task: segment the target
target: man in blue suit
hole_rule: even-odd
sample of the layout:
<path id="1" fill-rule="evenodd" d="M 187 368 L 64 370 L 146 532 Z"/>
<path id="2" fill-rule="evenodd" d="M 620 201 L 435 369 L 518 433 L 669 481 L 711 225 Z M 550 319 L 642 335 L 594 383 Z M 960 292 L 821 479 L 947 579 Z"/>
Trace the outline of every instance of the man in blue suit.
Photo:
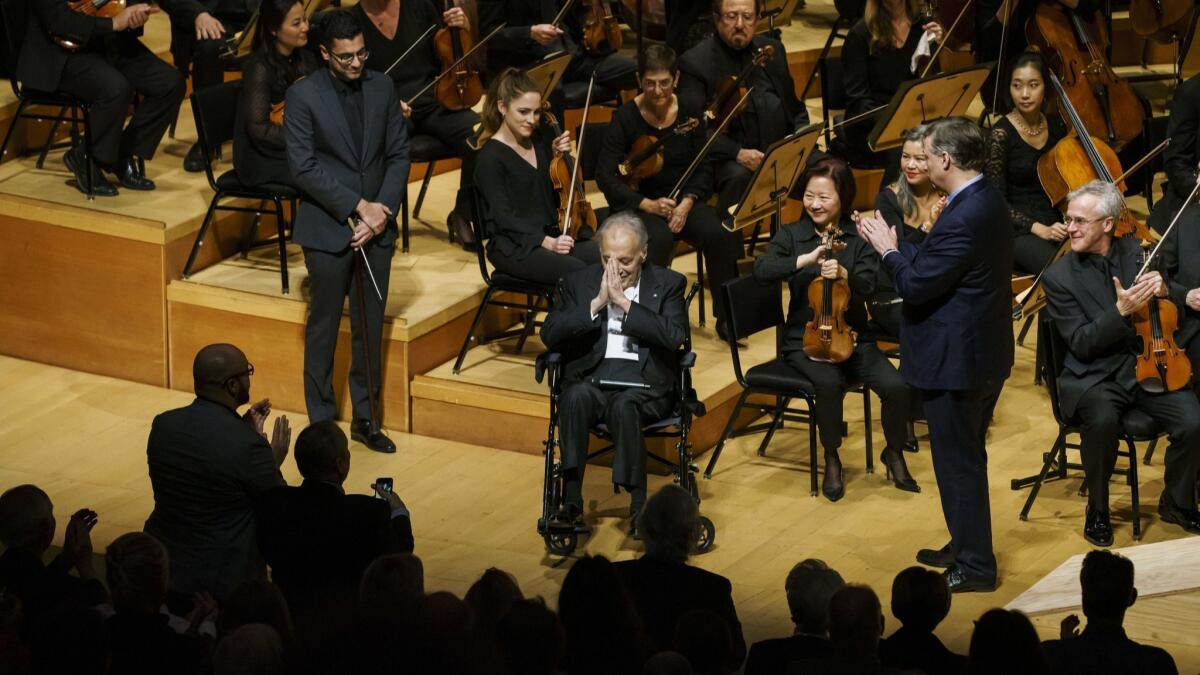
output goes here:
<path id="1" fill-rule="evenodd" d="M 901 337 L 903 353 L 900 372 L 908 383 L 921 392 L 928 421 L 935 473 L 951 541 L 940 550 L 922 549 L 916 559 L 925 564 L 947 568 L 946 581 L 953 592 L 995 590 L 998 572 L 992 547 L 985 439 L 988 425 L 1013 361 L 1010 278 L 1012 266 L 1012 230 L 1003 196 L 981 174 L 986 145 L 979 126 L 962 117 L 942 118 L 923 127 L 923 139 L 932 183 L 948 195 L 946 206 L 931 233 L 920 246 L 901 242 L 878 214 L 860 219 L 859 231 L 880 254 L 903 302 Z"/>

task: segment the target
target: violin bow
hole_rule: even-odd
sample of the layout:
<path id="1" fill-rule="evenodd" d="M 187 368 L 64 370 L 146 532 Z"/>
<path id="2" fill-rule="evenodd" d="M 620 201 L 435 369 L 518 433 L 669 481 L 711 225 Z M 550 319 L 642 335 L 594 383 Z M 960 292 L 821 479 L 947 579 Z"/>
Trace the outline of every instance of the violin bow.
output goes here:
<path id="1" fill-rule="evenodd" d="M 1145 273 L 1181 217 L 1183 213 L 1191 204 L 1200 190 L 1200 181 L 1197 181 L 1194 185 L 1192 190 L 1187 198 L 1181 205 L 1179 209 L 1174 216 L 1167 229 L 1163 232 L 1162 236 L 1147 257 L 1138 273 L 1134 278 L 1135 280 L 1141 277 Z"/>
<path id="2" fill-rule="evenodd" d="M 1131 167 L 1118 177 L 1113 180 L 1113 184 L 1119 184 L 1143 166 L 1149 161 L 1166 149 L 1172 139 L 1167 138 L 1131 166 Z"/>
<path id="3" fill-rule="evenodd" d="M 388 68 L 383 71 L 383 75 L 389 75 L 391 71 L 409 55 L 417 45 L 432 33 L 438 26 L 435 22 L 405 50 Z"/>
<path id="4" fill-rule="evenodd" d="M 551 23 L 550 25 L 557 27 L 573 4 L 575 0 L 566 0 L 559 12 Z"/>
<path id="5" fill-rule="evenodd" d="M 714 140 L 719 137 L 730 121 L 745 104 L 750 94 L 754 90 L 754 86 L 750 86 L 718 126 L 716 130 L 710 135 L 705 144 L 684 173 L 683 173 L 670 193 L 670 198 L 677 201 L 680 192 L 685 184 L 690 178 L 709 151 Z"/>
<path id="6" fill-rule="evenodd" d="M 361 246 L 358 250 L 362 257 L 362 262 L 367 272 L 379 300 L 383 301 L 384 297 L 377 283 L 365 251 Z M 355 228 L 354 219 L 351 217 L 347 217 L 346 222 L 352 232 Z"/>
<path id="7" fill-rule="evenodd" d="M 577 169 L 583 148 L 590 105 L 592 98 L 595 76 L 594 72 L 589 81 L 580 131 L 575 161 L 575 165 L 571 167 L 571 179 L 568 190 L 567 208 L 563 226 L 563 233 L 568 235 L 571 231 L 571 218 L 573 213 L 574 197 L 577 180 L 581 173 Z"/>
<path id="8" fill-rule="evenodd" d="M 951 26 L 944 33 L 937 46 L 919 77 L 919 79 L 925 79 L 932 68 L 951 35 L 964 17 L 967 10 L 971 5 L 974 0 L 967 0 L 963 5 Z"/>
<path id="9" fill-rule="evenodd" d="M 505 23 L 501 23 L 483 39 L 478 42 L 460 58 L 445 70 L 432 79 L 425 87 L 407 101 L 410 104 L 421 97 L 441 79 L 452 72 L 475 52 L 507 25 Z"/>

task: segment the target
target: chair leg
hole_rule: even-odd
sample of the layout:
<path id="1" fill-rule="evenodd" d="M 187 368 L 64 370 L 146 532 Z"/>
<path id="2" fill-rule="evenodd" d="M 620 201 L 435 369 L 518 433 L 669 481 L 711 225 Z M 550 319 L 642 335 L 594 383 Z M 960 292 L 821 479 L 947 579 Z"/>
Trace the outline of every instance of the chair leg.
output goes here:
<path id="1" fill-rule="evenodd" d="M 287 222 L 285 218 L 281 199 L 277 195 L 273 200 L 275 205 L 277 228 L 277 237 L 279 253 L 281 284 L 281 290 L 284 295 L 290 294 L 289 281 L 289 271 L 287 261 Z"/>
<path id="2" fill-rule="evenodd" d="M 1134 444 L 1129 438 L 1125 439 L 1129 454 L 1129 463 L 1127 477 L 1130 486 L 1133 517 L 1133 538 L 1136 542 L 1141 539 L 1140 507 L 1139 494 L 1139 483 L 1137 471 L 1137 465 L 1138 461 L 1136 448 Z"/>
<path id="3" fill-rule="evenodd" d="M 695 253 L 697 262 L 697 280 L 699 284 L 698 301 L 699 318 L 698 321 L 700 327 L 705 327 L 706 321 L 705 282 L 706 284 L 703 254 L 701 250 L 697 249 Z"/>
<path id="4" fill-rule="evenodd" d="M 482 302 L 477 310 L 459 353 L 456 359 L 453 370 L 453 374 L 457 375 L 462 367 L 462 364 L 474 338 L 475 332 L 490 301 L 494 292 L 494 287 L 489 286 L 486 291 Z"/>
<path id="5" fill-rule="evenodd" d="M 818 484 L 817 433 L 815 419 L 811 414 L 813 407 L 813 401 L 808 398 L 808 404 L 810 413 L 809 434 L 810 464 L 810 496 L 815 498 L 818 494 Z"/>
<path id="6" fill-rule="evenodd" d="M 1143 464 L 1150 465 L 1152 461 L 1152 458 L 1155 452 L 1158 439 L 1154 438 L 1149 444 L 1145 452 L 1143 459 Z"/>
<path id="7" fill-rule="evenodd" d="M 221 197 L 221 193 L 217 192 L 213 197 L 210 204 L 192 247 L 184 267 L 181 275 L 183 279 L 187 279 L 190 275 L 191 271 L 200 248 L 203 244 L 204 238 L 208 228 L 213 218 L 214 211 L 217 204 Z"/>
<path id="8" fill-rule="evenodd" d="M 1026 318 L 1025 322 L 1017 338 L 1017 343 L 1020 347 L 1024 345 L 1024 341 L 1029 331 L 1032 326 L 1037 315 L 1036 312 Z"/>
<path id="9" fill-rule="evenodd" d="M 62 120 L 60 119 L 55 119 L 47 135 L 46 140 L 39 153 L 35 168 L 42 170 L 49 151 L 54 144 L 54 140 Z M 59 109 L 58 114 L 60 118 L 66 114 L 69 106 L 64 106 Z M 16 116 L 12 119 L 15 123 Z"/>
<path id="10" fill-rule="evenodd" d="M 428 165 L 420 187 L 418 196 L 413 209 L 412 218 L 420 218 L 420 213 L 427 190 L 432 178 L 437 161 L 430 161 Z"/>
<path id="11" fill-rule="evenodd" d="M 409 253 L 409 225 L 410 217 L 408 207 L 409 206 L 407 193 L 407 189 L 405 186 L 404 196 L 400 205 L 401 211 L 401 233 L 402 253 Z"/>
<path id="12" fill-rule="evenodd" d="M 262 199 L 259 204 L 246 235 L 243 238 L 240 244 L 240 257 L 245 260 L 248 256 L 249 250 L 254 243 L 257 232 L 266 200 Z"/>
<path id="13" fill-rule="evenodd" d="M 866 467 L 866 473 L 873 474 L 874 470 L 873 456 L 872 407 L 870 399 L 870 389 L 864 385 L 863 390 L 864 423 L 865 439 Z"/>
<path id="14" fill-rule="evenodd" d="M 732 434 L 734 425 L 741 410 L 749 394 L 749 390 L 743 389 L 721 436 L 711 455 L 704 472 L 704 478 L 711 478 L 711 476 L 725 444 Z"/>
<path id="15" fill-rule="evenodd" d="M 94 201 L 95 197 L 94 188 L 94 182 L 95 162 L 93 161 L 92 130 L 87 108 L 82 109 L 82 115 L 84 119 L 84 130 L 85 156 L 86 160 L 85 165 L 85 171 L 88 183 L 87 188 L 87 201 Z"/>
<path id="16" fill-rule="evenodd" d="M 9 143 L 17 125 L 17 122 L 21 117 L 23 111 L 26 106 L 26 101 L 20 100 L 16 112 L 11 119 L 9 126 L 6 132 L 2 143 L 0 143 L 0 161 L 2 161 L 8 148 Z"/>
<path id="17" fill-rule="evenodd" d="M 1064 467 L 1066 463 L 1065 452 L 1065 433 L 1060 431 L 1052 448 L 1045 458 L 1042 468 L 1036 481 L 1033 485 L 1030 493 L 1019 515 L 1019 520 L 1026 521 L 1028 518 L 1028 514 L 1037 495 L 1050 470 L 1051 466 L 1059 455 L 1062 454 L 1061 463 Z"/>
<path id="18" fill-rule="evenodd" d="M 782 418 L 785 410 L 787 409 L 790 399 L 780 396 L 776 396 L 776 405 L 771 424 L 766 431 L 760 444 L 757 450 L 757 455 L 761 457 L 765 456 L 765 452 L 776 430 L 782 426 Z"/>
<path id="19" fill-rule="evenodd" d="M 538 305 L 533 305 L 533 296 L 526 295 L 526 304 L 536 307 L 532 309 L 526 311 L 522 332 L 518 340 L 516 347 L 517 353 L 521 353 L 527 340 L 532 334 L 535 325 L 537 308 L 540 304 L 541 298 L 538 299 Z"/>

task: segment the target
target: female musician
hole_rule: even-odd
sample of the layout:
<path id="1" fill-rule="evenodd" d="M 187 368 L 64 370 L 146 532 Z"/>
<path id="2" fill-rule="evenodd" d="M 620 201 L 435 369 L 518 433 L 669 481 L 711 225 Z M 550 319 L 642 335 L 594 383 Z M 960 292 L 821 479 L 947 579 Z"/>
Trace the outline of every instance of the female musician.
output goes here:
<path id="1" fill-rule="evenodd" d="M 671 191 L 704 146 L 705 136 L 701 121 L 702 111 L 683 104 L 674 92 L 679 76 L 676 54 L 669 46 L 649 45 L 643 53 L 639 67 L 639 83 L 643 92 L 617 109 L 604 133 L 596 170 L 596 180 L 612 211 L 637 210 L 649 233 L 648 262 L 668 267 L 674 250 L 674 237 L 678 236 L 696 246 L 704 254 L 712 288 L 717 289 L 726 281 L 737 276 L 737 260 L 741 253 L 740 236 L 723 228 L 715 211 L 704 202 L 712 191 L 712 162 L 704 160 L 686 183 L 678 201 L 670 198 Z M 653 175 L 644 177 L 632 187 L 617 169 L 630 155 L 635 141 L 643 137 L 662 139 L 662 168 Z M 697 127 L 686 135 L 676 135 L 673 130 L 690 119 L 696 120 Z M 721 293 L 714 292 L 714 311 L 721 318 Z"/>
<path id="2" fill-rule="evenodd" d="M 847 98 L 846 120 L 886 105 L 903 82 L 914 79 L 920 74 L 919 66 L 914 66 L 914 56 L 924 34 L 929 31 L 937 42 L 943 38 L 942 25 L 919 14 L 919 0 L 866 0 L 865 15 L 849 31 L 842 49 L 845 94 Z M 871 152 L 866 138 L 873 125 L 873 116 L 855 122 L 839 127 L 838 133 L 846 141 L 852 162 L 866 163 L 886 161 L 884 157 Z M 895 178 L 895 162 L 886 162 L 885 183 Z"/>
<path id="3" fill-rule="evenodd" d="M 1009 205 L 1015 232 L 1014 249 L 1014 266 L 1017 271 L 1032 274 L 1040 273 L 1052 259 L 1061 243 L 1067 236 L 1067 228 L 1061 221 L 1061 215 L 1050 202 L 1039 180 L 1037 168 L 1039 158 L 1067 134 L 1065 126 L 1058 116 L 1047 116 L 1042 111 L 1047 83 L 1043 58 L 1036 53 L 1026 51 L 1014 63 L 1009 82 L 1014 109 L 997 122 L 987 140 L 987 157 L 985 172 L 988 178 L 1005 196 Z"/>
<path id="4" fill-rule="evenodd" d="M 507 69 L 490 83 L 482 114 L 481 144 L 476 161 L 474 180 L 483 203 L 486 224 L 492 236 L 487 257 L 499 271 L 534 283 L 555 284 L 563 275 L 599 260 L 599 251 L 595 241 L 577 242 L 560 229 L 557 212 L 559 203 L 551 181 L 549 167 L 554 152 L 570 152 L 569 131 L 555 138 L 541 126 L 542 101 L 539 85 L 521 70 Z"/>
<path id="5" fill-rule="evenodd" d="M 263 0 L 259 9 L 259 28 L 254 35 L 255 45 L 253 52 L 244 65 L 242 88 L 233 144 L 234 164 L 239 180 L 248 185 L 279 184 L 292 185 L 293 181 L 287 161 L 284 129 L 270 120 L 271 108 L 284 100 L 288 87 L 298 79 L 314 71 L 318 65 L 316 56 L 307 47 L 309 27 L 302 4 L 297 0 Z"/>
<path id="6" fill-rule="evenodd" d="M 882 419 L 887 445 L 880 456 L 897 488 L 917 493 L 919 487 L 908 471 L 902 450 L 907 440 L 909 390 L 897 371 L 877 347 L 865 317 L 864 302 L 875 294 L 879 259 L 871 247 L 858 236 L 845 208 L 854 201 L 855 185 L 851 171 L 843 161 L 829 156 L 810 165 L 794 190 L 802 196 L 805 213 L 801 220 L 782 226 L 765 252 L 755 260 L 754 275 L 763 281 L 788 280 L 791 300 L 781 351 L 786 362 L 805 375 L 814 385 L 816 406 L 814 413 L 825 456 L 825 471 L 821 492 L 833 502 L 845 494 L 839 455 L 844 394 L 847 380 L 863 381 L 882 400 Z M 836 364 L 813 361 L 802 351 L 805 326 L 814 313 L 808 302 L 808 287 L 818 276 L 829 281 L 847 280 L 852 298 L 844 318 L 858 334 L 857 346 L 848 360 Z M 831 223 L 840 226 L 846 247 L 827 260 L 821 245 L 821 232 Z"/>

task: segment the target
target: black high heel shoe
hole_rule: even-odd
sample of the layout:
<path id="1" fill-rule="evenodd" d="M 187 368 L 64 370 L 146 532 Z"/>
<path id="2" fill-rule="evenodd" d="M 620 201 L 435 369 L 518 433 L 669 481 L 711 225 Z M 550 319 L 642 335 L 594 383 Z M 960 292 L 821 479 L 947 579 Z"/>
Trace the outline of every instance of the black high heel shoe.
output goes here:
<path id="1" fill-rule="evenodd" d="M 842 477 L 842 467 L 839 456 L 835 453 L 826 453 L 825 458 L 825 468 L 822 486 L 822 494 L 833 503 L 843 498 L 845 492 L 844 483 Z"/>
<path id="2" fill-rule="evenodd" d="M 916 493 L 921 491 L 920 487 L 908 470 L 903 454 L 888 447 L 882 451 L 880 457 L 881 462 L 885 465 L 886 477 L 893 482 L 894 486 L 901 490 Z"/>

